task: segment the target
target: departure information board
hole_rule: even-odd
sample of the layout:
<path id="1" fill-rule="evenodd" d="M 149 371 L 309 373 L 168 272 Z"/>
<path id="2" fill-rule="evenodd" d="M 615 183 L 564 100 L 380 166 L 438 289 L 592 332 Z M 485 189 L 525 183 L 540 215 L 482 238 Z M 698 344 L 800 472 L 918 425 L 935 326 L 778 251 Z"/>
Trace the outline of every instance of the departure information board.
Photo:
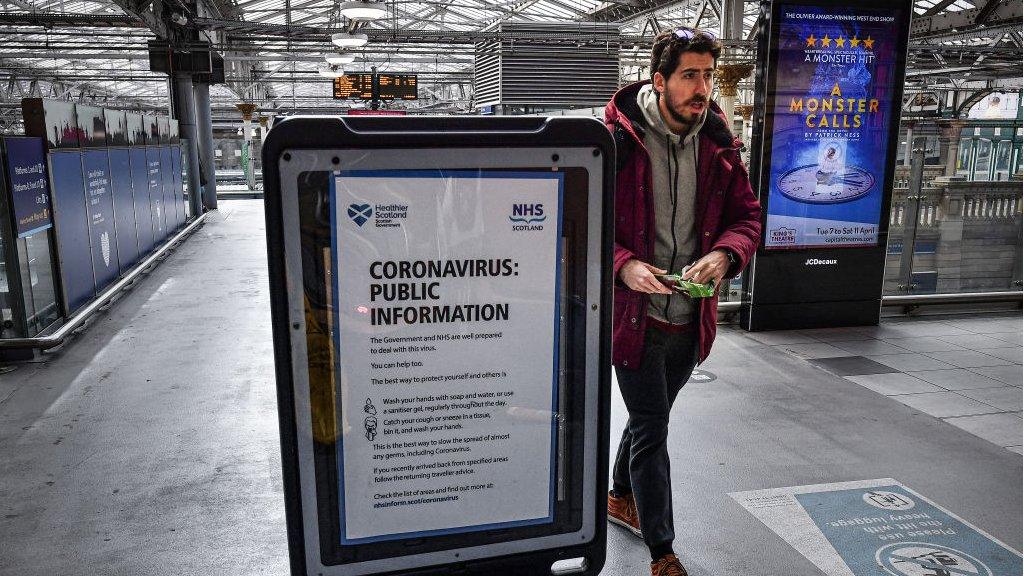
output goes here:
<path id="1" fill-rule="evenodd" d="M 410 100 L 414 100 L 418 98 L 417 85 L 417 75 L 413 74 L 378 74 L 377 78 L 378 88 L 378 97 L 383 100 L 397 99 Z"/>
<path id="2" fill-rule="evenodd" d="M 416 100 L 418 95 L 416 74 L 375 74 L 371 72 L 357 72 L 346 74 L 334 79 L 333 99 L 371 100 L 375 98 L 381 100 Z"/>
<path id="3" fill-rule="evenodd" d="M 333 99 L 364 99 L 368 100 L 373 98 L 373 85 L 371 73 L 351 73 L 338 77 L 334 79 L 334 88 Z"/>

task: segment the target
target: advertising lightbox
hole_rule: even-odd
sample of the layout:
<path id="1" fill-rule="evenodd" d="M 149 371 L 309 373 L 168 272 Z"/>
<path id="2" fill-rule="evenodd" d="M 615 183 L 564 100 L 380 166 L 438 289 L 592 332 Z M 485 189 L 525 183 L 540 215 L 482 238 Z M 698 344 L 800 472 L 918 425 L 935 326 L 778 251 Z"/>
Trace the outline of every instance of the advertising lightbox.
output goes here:
<path id="1" fill-rule="evenodd" d="M 891 120 L 901 112 L 897 88 L 902 82 L 896 60 L 905 58 L 905 44 L 901 45 L 899 26 L 901 18 L 892 8 L 874 10 L 857 6 L 829 7 L 782 3 L 778 13 L 774 85 L 766 106 L 766 123 L 770 141 L 769 172 L 765 249 L 877 246 L 879 227 L 891 147 L 890 138 Z"/>
<path id="2" fill-rule="evenodd" d="M 761 203 L 763 240 L 745 277 L 740 325 L 749 330 L 789 329 L 877 324 L 879 316 L 890 208 L 912 6 L 910 1 L 863 0 L 854 4 L 823 0 L 764 1 L 760 5 L 758 56 L 750 162 L 751 182 Z"/>

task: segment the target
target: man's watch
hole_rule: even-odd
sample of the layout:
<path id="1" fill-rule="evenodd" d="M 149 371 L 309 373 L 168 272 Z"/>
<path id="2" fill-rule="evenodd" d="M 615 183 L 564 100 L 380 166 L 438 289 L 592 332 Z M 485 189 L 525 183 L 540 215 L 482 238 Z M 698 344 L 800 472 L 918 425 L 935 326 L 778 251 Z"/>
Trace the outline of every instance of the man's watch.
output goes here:
<path id="1" fill-rule="evenodd" d="M 738 263 L 738 259 L 731 249 L 724 248 L 723 250 L 725 253 L 729 262 L 730 267 Z"/>

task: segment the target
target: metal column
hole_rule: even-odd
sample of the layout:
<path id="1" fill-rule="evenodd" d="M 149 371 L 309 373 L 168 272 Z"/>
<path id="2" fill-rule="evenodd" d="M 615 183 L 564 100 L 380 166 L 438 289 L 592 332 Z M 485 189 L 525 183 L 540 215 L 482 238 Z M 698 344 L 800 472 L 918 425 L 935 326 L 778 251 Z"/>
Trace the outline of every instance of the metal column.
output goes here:
<path id="1" fill-rule="evenodd" d="M 172 113 L 179 123 L 180 138 L 186 139 L 185 155 L 187 153 L 187 163 L 189 168 L 187 172 L 190 202 L 193 217 L 201 213 L 196 199 L 201 189 L 199 174 L 199 159 L 197 146 L 198 136 L 196 122 L 196 113 L 192 77 L 190 73 L 175 73 L 171 81 Z"/>
<path id="2" fill-rule="evenodd" d="M 202 82 L 197 82 L 194 86 L 196 116 L 198 133 L 198 147 L 201 166 L 206 184 L 203 191 L 201 204 L 197 198 L 195 207 L 203 206 L 208 210 L 217 209 L 216 170 L 214 146 L 212 130 L 212 122 L 209 92 L 209 84 Z"/>
<path id="3" fill-rule="evenodd" d="M 917 228 L 919 218 L 920 202 L 922 197 L 923 185 L 924 151 L 921 147 L 913 150 L 910 174 L 909 186 L 904 214 L 904 228 L 902 252 L 900 261 L 898 289 L 902 292 L 912 292 L 916 287 L 912 281 L 913 261 Z"/>

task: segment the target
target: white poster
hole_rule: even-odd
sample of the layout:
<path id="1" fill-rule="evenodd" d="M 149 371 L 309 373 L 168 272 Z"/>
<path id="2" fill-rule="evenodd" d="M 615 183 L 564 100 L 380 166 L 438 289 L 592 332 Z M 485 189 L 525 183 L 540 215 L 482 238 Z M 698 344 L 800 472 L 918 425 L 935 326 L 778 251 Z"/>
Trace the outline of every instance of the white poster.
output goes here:
<path id="1" fill-rule="evenodd" d="M 562 177 L 557 173 L 434 171 L 391 171 L 338 172 L 333 180 L 336 345 L 339 370 L 339 466 L 343 544 L 550 522 L 552 517 L 557 368 L 559 226 Z"/>

